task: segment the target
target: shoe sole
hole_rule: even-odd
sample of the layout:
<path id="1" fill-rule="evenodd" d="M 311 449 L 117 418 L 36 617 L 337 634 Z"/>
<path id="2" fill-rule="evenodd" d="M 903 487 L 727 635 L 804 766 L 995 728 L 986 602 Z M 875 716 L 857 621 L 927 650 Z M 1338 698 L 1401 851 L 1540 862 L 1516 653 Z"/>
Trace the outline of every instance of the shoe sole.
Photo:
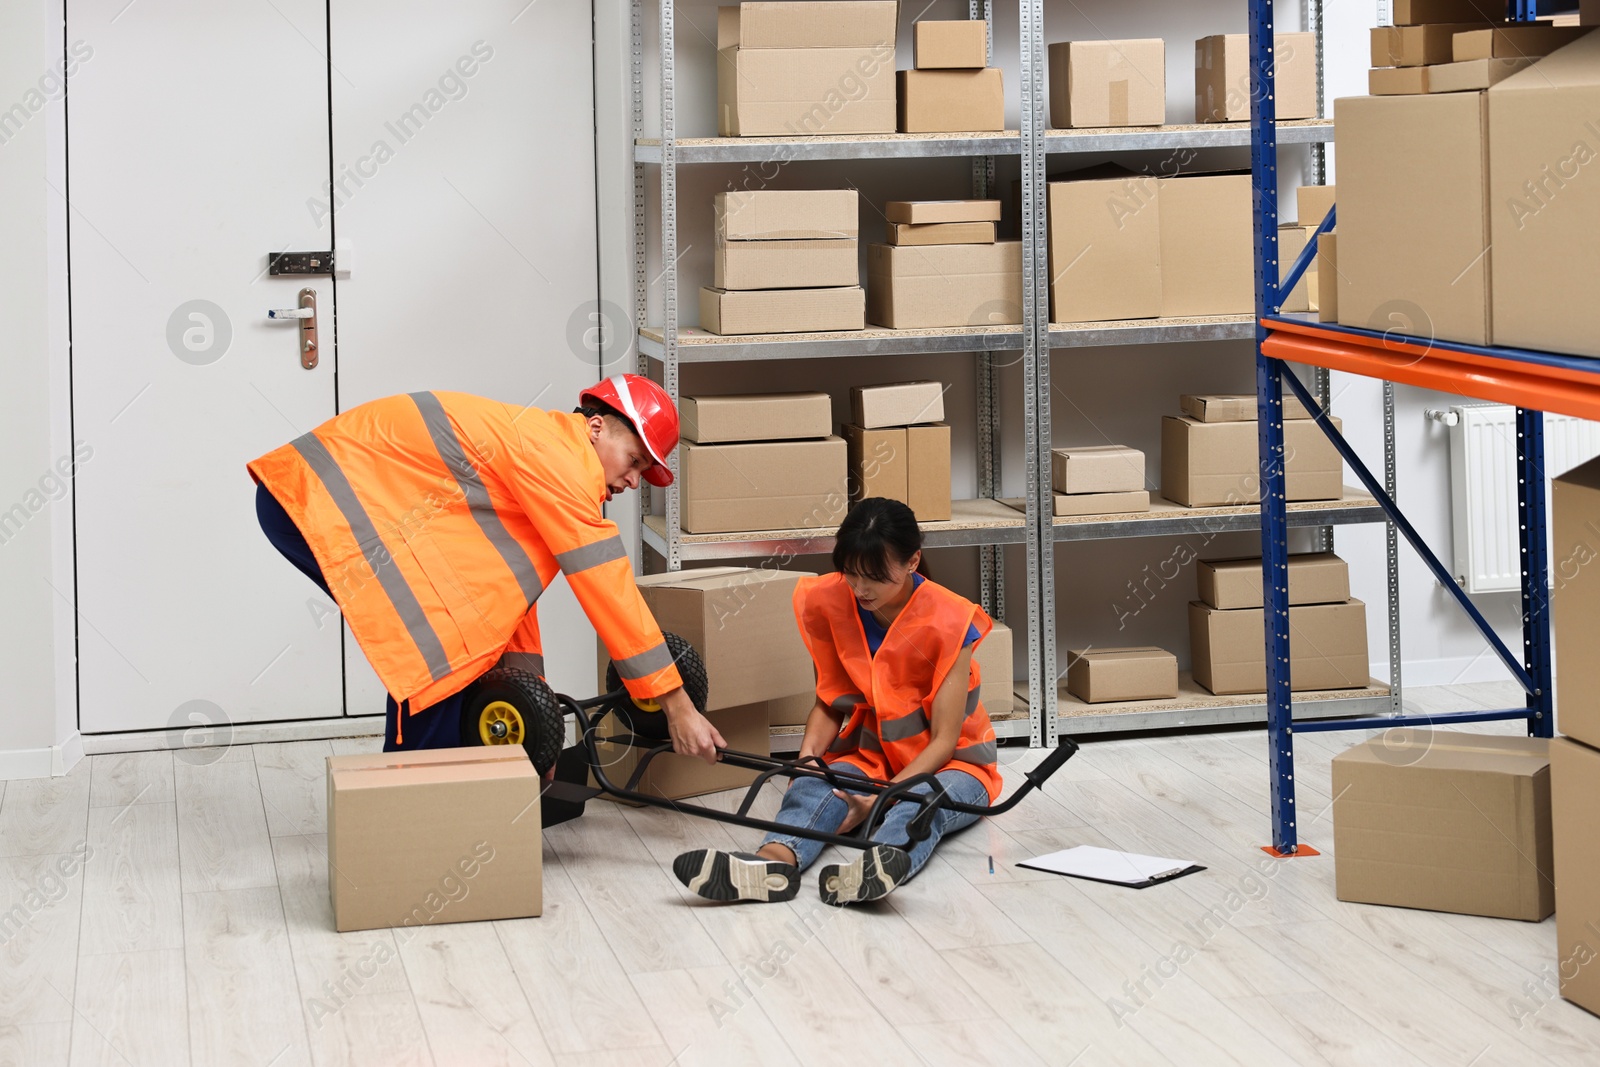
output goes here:
<path id="1" fill-rule="evenodd" d="M 881 899 L 909 877 L 911 858 L 904 850 L 884 845 L 876 845 L 865 850 L 857 860 L 849 864 L 827 866 L 820 872 L 819 893 L 823 903 L 833 906 L 841 906 Z"/>
<path id="2" fill-rule="evenodd" d="M 799 889 L 799 872 L 794 866 L 777 861 L 756 858 L 748 859 L 722 851 L 704 849 L 687 852 L 674 859 L 673 872 L 682 884 L 703 898 L 716 901 L 744 901 L 779 902 L 794 899 Z"/>

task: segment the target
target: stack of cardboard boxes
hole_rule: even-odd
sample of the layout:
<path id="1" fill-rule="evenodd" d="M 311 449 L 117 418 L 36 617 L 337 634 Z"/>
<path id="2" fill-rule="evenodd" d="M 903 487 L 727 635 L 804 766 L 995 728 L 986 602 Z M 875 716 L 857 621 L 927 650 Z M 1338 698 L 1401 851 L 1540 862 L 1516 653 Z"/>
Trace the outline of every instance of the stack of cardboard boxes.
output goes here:
<path id="1" fill-rule="evenodd" d="M 1317 312 L 1321 321 L 1335 321 L 1337 303 L 1336 268 L 1333 263 L 1336 251 L 1334 230 L 1318 236 L 1316 231 L 1336 201 L 1336 187 L 1329 185 L 1300 187 L 1297 192 L 1298 221 L 1281 225 L 1279 245 L 1280 280 L 1286 277 L 1308 242 L 1317 237 L 1317 248 L 1300 284 L 1284 298 L 1281 308 L 1282 312 Z M 1331 281 L 1325 293 L 1319 280 L 1324 277 Z"/>
<path id="2" fill-rule="evenodd" d="M 1369 671 L 1365 603 L 1351 598 L 1346 562 L 1330 552 L 1290 556 L 1288 587 L 1292 690 L 1301 691 L 1362 687 L 1369 683 Z M 1264 606 L 1261 557 L 1202 561 L 1197 566 L 1198 600 L 1189 603 L 1192 672 L 1196 681 L 1216 695 L 1255 694 L 1266 692 Z"/>
<path id="3" fill-rule="evenodd" d="M 1055 517 L 1135 513 L 1149 511 L 1149 494 L 1145 484 L 1145 457 L 1142 451 L 1123 445 L 1114 444 L 1103 446 L 1086 446 L 1054 449 L 1052 453 L 1052 482 Z"/>
<path id="4" fill-rule="evenodd" d="M 1004 100 L 1002 70 L 988 67 L 987 23 L 981 20 L 938 21 L 918 21 L 914 26 L 914 69 L 897 72 L 899 132 L 907 133 L 996 132 L 1004 130 Z"/>
<path id="5" fill-rule="evenodd" d="M 994 226 L 1001 216 L 999 200 L 887 202 L 884 211 L 889 223 L 889 243 L 868 246 L 867 319 L 874 324 L 895 329 L 1010 325 L 1022 322 L 1022 251 L 1020 241 L 994 241 Z"/>
<path id="6" fill-rule="evenodd" d="M 858 192 L 849 190 L 760 191 L 721 192 L 714 197 L 714 285 L 700 290 L 701 328 L 716 334 L 769 334 L 806 331 L 863 329 L 866 294 L 859 284 L 858 224 Z"/>
<path id="7" fill-rule="evenodd" d="M 1396 24 L 1372 29 L 1369 91 L 1373 96 L 1482 91 L 1589 32 L 1588 28 L 1537 23 L 1511 26 L 1504 21 L 1505 9 L 1497 4 L 1470 0 L 1445 3 L 1399 5 Z"/>
<path id="8" fill-rule="evenodd" d="M 852 421 L 843 427 L 848 459 L 850 499 L 854 502 L 865 498 L 880 497 L 906 502 L 921 523 L 951 519 L 951 429 L 944 421 L 943 394 L 948 387 L 941 382 L 923 381 L 872 387 L 856 387 L 851 390 Z"/>
<path id="9" fill-rule="evenodd" d="M 1257 398 L 1250 394 L 1187 395 L 1179 399 L 1184 415 L 1164 417 L 1162 431 L 1162 495 L 1170 501 L 1192 507 L 1234 505 L 1259 501 L 1260 485 Z M 1294 501 L 1342 499 L 1343 493 L 1343 463 L 1336 449 L 1298 401 L 1286 396 L 1283 402 L 1287 500 Z M 1328 416 L 1335 429 L 1343 427 L 1339 418 Z"/>
<path id="10" fill-rule="evenodd" d="M 750 2 L 719 9 L 717 31 L 718 63 L 717 89 L 718 131 L 721 136 L 853 134 L 893 133 L 896 125 L 895 54 L 898 4 L 893 0 L 835 0 L 822 16 L 815 2 Z"/>
<path id="11" fill-rule="evenodd" d="M 1164 40 L 1158 39 L 1060 42 L 1048 46 L 1049 100 L 1051 124 L 1060 129 L 1164 125 L 1166 96 Z"/>
<path id="12" fill-rule="evenodd" d="M 832 435 L 831 396 L 821 392 L 730 396 L 688 396 L 681 398 L 681 525 L 689 533 L 718 533 L 800 529 L 832 529 L 844 516 L 846 505 L 846 448 L 844 440 Z"/>

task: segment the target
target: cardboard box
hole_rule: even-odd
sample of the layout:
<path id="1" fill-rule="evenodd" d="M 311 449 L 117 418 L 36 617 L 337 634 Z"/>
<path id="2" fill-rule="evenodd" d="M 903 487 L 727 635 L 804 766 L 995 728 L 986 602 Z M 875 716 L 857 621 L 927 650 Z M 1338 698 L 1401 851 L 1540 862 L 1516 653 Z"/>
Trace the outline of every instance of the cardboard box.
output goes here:
<path id="1" fill-rule="evenodd" d="M 671 799 L 682 799 L 725 790 L 747 788 L 759 772 L 719 763 L 711 766 L 696 758 L 678 755 L 669 751 L 653 757 L 636 791 Z M 729 749 L 759 755 L 770 755 L 769 703 L 759 703 L 707 712 L 706 717 L 723 736 Z M 644 750 L 605 740 L 625 732 L 614 716 L 606 716 L 597 730 L 599 759 L 609 780 L 616 785 L 625 785 L 637 767 Z"/>
<path id="2" fill-rule="evenodd" d="M 1148 512 L 1150 508 L 1150 499 L 1148 490 L 1126 492 L 1077 494 L 1053 493 L 1053 518 L 1139 513 Z M 1001 502 L 1020 511 L 1026 511 L 1025 498 L 1001 498 Z"/>
<path id="3" fill-rule="evenodd" d="M 973 654 L 973 660 L 979 665 L 980 679 L 980 699 L 990 716 L 1009 714 L 1015 707 L 1013 652 L 1014 648 L 1013 631 L 1002 622 L 995 620 L 991 632 L 978 645 Z"/>
<path id="4" fill-rule="evenodd" d="M 1198 598 L 1207 605 L 1222 610 L 1263 607 L 1262 558 L 1258 556 L 1198 561 L 1196 569 Z M 1341 603 L 1350 599 L 1350 585 L 1347 563 L 1332 552 L 1292 554 L 1288 558 L 1289 570 L 1288 599 L 1291 606 L 1324 603 Z"/>
<path id="5" fill-rule="evenodd" d="M 752 190 L 717 193 L 713 198 L 715 239 L 720 242 L 736 240 L 788 240 L 857 238 L 859 234 L 859 193 L 853 189 L 823 190 Z"/>
<path id="6" fill-rule="evenodd" d="M 1339 304 L 1338 297 L 1341 279 L 1337 263 L 1337 235 L 1331 232 L 1319 235 L 1317 259 L 1319 284 L 1318 289 L 1318 319 L 1322 322 L 1339 322 Z"/>
<path id="7" fill-rule="evenodd" d="M 968 200 L 916 201 L 887 201 L 883 207 L 887 222 L 917 225 L 944 223 L 998 222 L 1001 218 L 1001 204 L 999 200 Z"/>
<path id="8" fill-rule="evenodd" d="M 893 43 L 886 45 L 869 48 L 731 48 L 718 53 L 717 99 L 719 136 L 792 136 L 895 133 L 896 109 Z"/>
<path id="9" fill-rule="evenodd" d="M 874 244 L 868 246 L 868 321 L 881 326 L 898 329 L 1014 325 L 1022 322 L 1022 249 L 1019 241 L 998 241 L 991 245 L 898 246 Z"/>
<path id="10" fill-rule="evenodd" d="M 1339 900 L 1539 922 L 1555 908 L 1552 853 L 1550 742 L 1545 739 L 1423 730 L 1413 733 L 1397 728 L 1338 754 L 1332 762 L 1336 894 Z"/>
<path id="11" fill-rule="evenodd" d="M 1330 209 L 1335 205 L 1336 195 L 1336 187 L 1332 185 L 1322 186 L 1302 186 L 1297 189 L 1297 212 L 1299 225 L 1313 229 L 1320 225 Z"/>
<path id="12" fill-rule="evenodd" d="M 749 334 L 773 334 L 824 331 L 847 331 L 864 329 L 866 290 L 858 285 L 839 287 L 756 290 L 728 290 L 703 287 L 700 294 L 700 328 L 710 333 L 722 335 Z"/>
<path id="13" fill-rule="evenodd" d="M 1256 422 L 1258 413 L 1258 402 L 1255 394 L 1197 394 L 1180 396 L 1180 407 L 1184 415 L 1200 422 Z M 1309 419 L 1309 413 L 1296 397 L 1285 390 L 1282 407 L 1284 419 Z"/>
<path id="14" fill-rule="evenodd" d="M 824 438 L 832 433 L 831 396 L 823 392 L 797 392 L 777 394 L 750 394 L 715 396 L 682 396 L 679 403 L 682 439 L 693 443 L 708 443 Z"/>
<path id="15" fill-rule="evenodd" d="M 1069 651 L 1066 686 L 1069 693 L 1090 704 L 1110 702 L 1175 698 L 1178 694 L 1178 663 L 1173 654 L 1156 646 L 1121 648 L 1097 648 Z"/>
<path id="16" fill-rule="evenodd" d="M 1002 71 L 998 67 L 976 70 L 903 70 L 897 72 L 898 128 L 903 133 L 985 132 L 1004 130 L 1004 100 Z"/>
<path id="17" fill-rule="evenodd" d="M 1480 24 L 1501 23 L 1506 19 L 1507 6 L 1499 0 L 1394 0 L 1392 15 L 1395 25 L 1415 25 L 1427 23 L 1471 22 Z"/>
<path id="18" fill-rule="evenodd" d="M 1397 67 L 1395 68 L 1374 68 L 1369 71 L 1369 93 L 1374 96 L 1420 94 L 1428 92 L 1428 67 Z"/>
<path id="19" fill-rule="evenodd" d="M 1493 86 L 1486 95 L 1489 102 L 1489 204 L 1494 205 L 1491 216 L 1493 317 L 1494 344 L 1600 357 L 1600 269 L 1600 187 L 1594 180 L 1594 152 L 1600 148 L 1600 34 L 1590 34 Z"/>
<path id="20" fill-rule="evenodd" d="M 965 20 L 918 20 L 913 26 L 914 67 L 918 69 L 982 69 L 988 66 L 988 47 L 987 24 L 983 19 Z"/>
<path id="21" fill-rule="evenodd" d="M 770 727 L 805 725 L 816 700 L 814 691 L 808 691 L 801 694 L 767 702 L 768 719 Z M 798 738 L 793 747 L 798 750 Z"/>
<path id="22" fill-rule="evenodd" d="M 1479 91 L 1486 89 L 1536 62 L 1537 57 L 1519 58 L 1482 59 L 1437 65 L 1428 68 L 1427 87 L 1429 93 L 1441 93 Z"/>
<path id="23" fill-rule="evenodd" d="M 791 600 L 799 578 L 811 573 L 765 568 L 732 567 L 706 567 L 640 576 L 635 581 L 658 626 L 687 640 L 701 656 L 710 679 L 707 711 L 724 711 L 815 690 L 812 661 L 800 635 Z"/>
<path id="24" fill-rule="evenodd" d="M 719 50 L 737 47 L 752 49 L 775 49 L 868 47 L 885 44 L 892 50 L 896 41 L 898 10 L 897 0 L 832 0 L 825 18 L 819 18 L 816 3 L 801 0 L 797 2 L 751 2 L 719 7 L 717 23 L 717 46 Z"/>
<path id="25" fill-rule="evenodd" d="M 1308 229 L 1297 225 L 1279 226 L 1279 243 L 1278 251 L 1280 283 L 1285 281 L 1306 244 Z M 1281 298 L 1280 311 L 1284 313 L 1304 313 L 1310 310 L 1309 282 L 1315 262 L 1314 256 L 1310 265 L 1293 290 Z"/>
<path id="26" fill-rule="evenodd" d="M 943 398 L 948 385 L 935 381 L 917 381 L 875 386 L 852 387 L 850 393 L 852 417 L 855 424 L 867 428 L 891 427 L 942 422 L 945 416 Z"/>
<path id="27" fill-rule="evenodd" d="M 988 244 L 994 243 L 996 226 L 994 222 L 962 222 L 956 223 L 913 224 L 891 223 L 887 224 L 887 242 L 892 245 Z"/>
<path id="28" fill-rule="evenodd" d="M 1196 114 L 1198 122 L 1248 121 L 1250 117 L 1249 43 L 1247 33 L 1206 37 L 1196 41 Z M 1276 117 L 1280 120 L 1317 118 L 1317 58 L 1315 33 L 1287 33 L 1274 36 Z"/>
<path id="29" fill-rule="evenodd" d="M 801 529 L 834 529 L 847 511 L 846 446 L 842 438 L 830 437 L 821 440 L 710 445 L 685 444 L 680 446 L 682 526 L 686 533 L 714 533 Z"/>
<path id="30" fill-rule="evenodd" d="M 1101 180 L 1054 182 L 1048 184 L 1048 224 L 1051 322 L 1065 323 L 1158 317 L 1163 313 L 1160 181 L 1141 176 Z"/>
<path id="31" fill-rule="evenodd" d="M 1294 692 L 1362 687 L 1370 682 L 1365 605 L 1357 599 L 1342 603 L 1290 607 L 1291 659 L 1291 688 Z M 1196 681 L 1216 695 L 1259 694 L 1266 691 L 1264 609 L 1218 610 L 1195 600 L 1189 603 L 1192 672 Z"/>
<path id="32" fill-rule="evenodd" d="M 1457 62 L 1480 59 L 1503 58 L 1528 58 L 1548 55 L 1588 34 L 1592 28 L 1557 26 L 1541 23 L 1528 25 L 1478 29 L 1456 34 L 1453 39 L 1453 60 Z"/>
<path id="33" fill-rule="evenodd" d="M 1163 419 L 1162 446 L 1162 495 L 1176 503 L 1192 507 L 1244 504 L 1259 501 L 1260 485 L 1257 426 L 1255 422 L 1202 423 L 1189 418 L 1168 416 Z M 1286 455 L 1286 494 L 1289 501 L 1342 499 L 1342 459 L 1317 424 L 1310 420 L 1291 420 L 1284 423 Z M 1339 418 L 1329 417 L 1336 429 L 1343 426 Z"/>
<path id="34" fill-rule="evenodd" d="M 1593 565 L 1600 560 L 1600 460 L 1591 460 L 1553 479 L 1551 497 L 1551 545 L 1549 567 L 1554 588 L 1552 594 L 1552 627 L 1558 668 L 1555 683 L 1557 726 L 1562 732 L 1592 747 L 1600 747 L 1600 658 L 1594 655 L 1600 644 L 1600 568 Z"/>
<path id="35" fill-rule="evenodd" d="M 1142 451 L 1126 446 L 1114 444 L 1103 446 L 1088 446 L 1053 449 L 1052 454 L 1052 487 L 1057 492 L 1066 494 L 1135 492 L 1145 488 L 1145 456 Z"/>
<path id="36" fill-rule="evenodd" d="M 746 240 L 718 242 L 714 245 L 713 288 L 726 290 L 765 290 L 791 288 L 852 287 L 860 283 L 858 245 L 855 239 L 827 240 Z"/>
<path id="37" fill-rule="evenodd" d="M 522 746 L 488 746 L 327 757 L 327 829 L 328 879 L 335 929 L 341 931 L 539 916 L 542 911 L 542 852 L 539 804 L 541 783 Z"/>
<path id="38" fill-rule="evenodd" d="M 1600 1015 L 1600 846 L 1595 829 L 1595 813 L 1600 810 L 1600 751 L 1566 738 L 1554 738 L 1549 745 L 1557 952 L 1556 967 L 1562 997 Z"/>
<path id="39" fill-rule="evenodd" d="M 1048 45 L 1050 108 L 1051 124 L 1058 128 L 1122 127 L 1165 124 L 1165 42 L 1159 38 L 1115 41 L 1096 40 L 1055 43 Z"/>
<path id="40" fill-rule="evenodd" d="M 1339 324 L 1486 345 L 1490 324 L 1488 288 L 1484 94 L 1341 98 L 1334 103 L 1340 170 Z M 1496 247 L 1492 257 L 1497 264 L 1503 253 Z"/>
<path id="41" fill-rule="evenodd" d="M 1375 68 L 1425 66 L 1451 62 L 1454 58 L 1454 33 L 1475 30 L 1483 26 L 1480 22 L 1417 25 L 1413 26 L 1379 26 L 1371 29 L 1370 65 Z"/>
<path id="42" fill-rule="evenodd" d="M 1164 179 L 1159 182 L 1161 251 L 1162 316 L 1179 317 L 1253 313 L 1255 305 L 1252 191 L 1250 175 L 1218 175 Z"/>
<path id="43" fill-rule="evenodd" d="M 881 497 L 906 502 L 908 460 L 906 431 L 904 427 L 865 428 L 847 423 L 842 429 L 847 448 L 849 496 L 852 504 L 866 498 Z"/>
<path id="44" fill-rule="evenodd" d="M 907 426 L 906 431 L 908 457 L 906 502 L 921 522 L 949 521 L 952 513 L 951 456 L 951 429 L 946 423 Z"/>

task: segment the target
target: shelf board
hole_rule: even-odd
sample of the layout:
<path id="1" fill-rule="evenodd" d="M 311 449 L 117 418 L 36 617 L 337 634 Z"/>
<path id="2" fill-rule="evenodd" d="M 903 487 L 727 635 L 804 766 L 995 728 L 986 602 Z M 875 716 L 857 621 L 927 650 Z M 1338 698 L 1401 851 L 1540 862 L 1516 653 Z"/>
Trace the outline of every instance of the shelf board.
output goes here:
<path id="1" fill-rule="evenodd" d="M 1087 516 L 1055 517 L 1052 522 L 1056 542 L 1178 535 L 1199 532 L 1206 534 L 1255 531 L 1260 529 L 1259 504 L 1253 503 L 1214 507 L 1191 508 L 1152 494 L 1149 511 Z M 1341 500 L 1291 502 L 1287 506 L 1290 527 L 1352 525 L 1385 521 L 1385 515 L 1373 497 L 1361 490 L 1346 486 Z"/>
<path id="2" fill-rule="evenodd" d="M 1051 349 L 1109 346 L 1114 345 L 1253 339 L 1256 327 L 1253 314 L 1219 316 L 1118 320 L 1078 323 L 1051 323 L 1049 329 Z"/>
<path id="3" fill-rule="evenodd" d="M 913 330 L 898 330 L 872 326 L 860 331 L 837 331 L 771 335 L 715 335 L 695 328 L 679 327 L 677 357 L 680 363 L 725 362 L 776 359 L 829 358 L 856 356 L 956 353 L 1021 350 L 1022 344 L 1021 325 L 1007 326 L 982 326 Z M 639 334 L 640 352 L 653 359 L 662 360 L 664 340 L 662 327 L 644 327 Z"/>
<path id="4" fill-rule="evenodd" d="M 952 520 L 920 523 L 926 548 L 1023 543 L 1027 533 L 1024 514 L 994 499 L 952 501 Z M 682 534 L 680 544 L 683 558 L 687 560 L 725 559 L 788 554 L 825 554 L 832 551 L 834 529 L 779 530 L 712 534 Z M 644 541 L 659 553 L 666 555 L 666 530 L 664 516 L 650 515 L 644 517 Z"/>
<path id="5" fill-rule="evenodd" d="M 1061 687 L 1057 696 L 1058 730 L 1069 735 L 1224 725 L 1240 723 L 1266 723 L 1266 694 L 1217 696 L 1200 686 L 1187 671 L 1179 675 L 1179 695 L 1172 699 L 1086 704 Z M 1365 688 L 1294 692 L 1291 709 L 1295 719 L 1381 715 L 1393 710 L 1389 687 L 1378 679 L 1371 679 Z M 1026 712 L 1029 685 L 1020 682 L 1016 687 L 1019 708 Z"/>
<path id="6" fill-rule="evenodd" d="M 1247 122 L 1182 124 L 1151 127 L 1133 127 L 1065 130 L 1050 129 L 1045 132 L 1045 151 L 1050 154 L 1085 153 L 1183 148 L 1249 147 L 1252 135 L 1251 124 Z M 1331 119 L 1283 121 L 1277 124 L 1278 144 L 1333 143 L 1334 125 Z"/>

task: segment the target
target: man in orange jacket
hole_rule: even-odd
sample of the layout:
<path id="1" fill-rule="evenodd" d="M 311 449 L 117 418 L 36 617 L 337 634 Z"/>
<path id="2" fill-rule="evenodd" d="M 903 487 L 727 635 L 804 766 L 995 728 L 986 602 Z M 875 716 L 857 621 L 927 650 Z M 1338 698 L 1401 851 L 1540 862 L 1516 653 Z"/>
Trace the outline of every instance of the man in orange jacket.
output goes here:
<path id="1" fill-rule="evenodd" d="M 648 378 L 625 373 L 601 382 L 581 393 L 581 406 L 569 415 L 459 394 L 423 392 L 380 399 L 353 408 L 249 464 L 264 532 L 286 557 L 333 598 L 389 694 L 385 750 L 459 745 L 461 690 L 499 662 L 545 675 L 535 602 L 559 571 L 564 573 L 633 697 L 660 701 L 676 751 L 713 762 L 724 739 L 692 704 L 658 626 L 640 596 L 618 529 L 602 513 L 602 504 L 644 480 L 661 487 L 673 482 L 665 459 L 678 442 L 678 416 L 669 396 Z"/>

